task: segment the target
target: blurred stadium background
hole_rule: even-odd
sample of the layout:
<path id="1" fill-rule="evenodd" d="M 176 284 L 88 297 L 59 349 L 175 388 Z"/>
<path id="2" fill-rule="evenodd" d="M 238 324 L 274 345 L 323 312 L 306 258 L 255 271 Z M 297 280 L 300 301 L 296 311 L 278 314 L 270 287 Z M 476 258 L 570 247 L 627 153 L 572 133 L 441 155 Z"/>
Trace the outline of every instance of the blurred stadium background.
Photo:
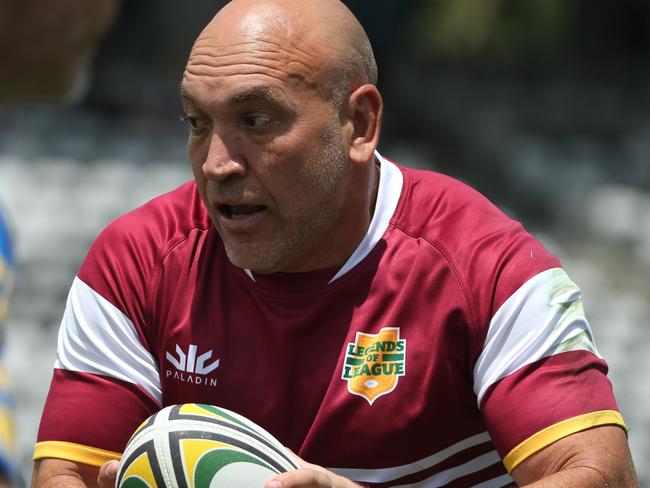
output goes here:
<path id="1" fill-rule="evenodd" d="M 521 221 L 561 258 L 573 279 L 583 288 L 586 307 L 601 351 L 610 364 L 610 376 L 630 430 L 630 442 L 642 486 L 650 485 L 650 93 L 650 3 L 642 0 L 529 0 L 522 2 L 515 0 L 351 0 L 346 2 L 364 24 L 373 42 L 380 67 L 380 86 L 386 102 L 386 120 L 380 151 L 407 165 L 432 168 L 467 181 Z M 171 0 L 124 1 L 118 19 L 95 60 L 89 93 L 80 104 L 64 109 L 22 106 L 0 108 L 0 194 L 10 211 L 17 236 L 20 275 L 8 332 L 7 362 L 16 382 L 19 446 L 28 479 L 37 424 L 49 382 L 55 353 L 56 333 L 69 285 L 92 239 L 111 219 L 190 178 L 185 149 L 186 128 L 181 124 L 178 85 L 187 54 L 197 33 L 223 2 L 199 0 L 184 4 Z"/>

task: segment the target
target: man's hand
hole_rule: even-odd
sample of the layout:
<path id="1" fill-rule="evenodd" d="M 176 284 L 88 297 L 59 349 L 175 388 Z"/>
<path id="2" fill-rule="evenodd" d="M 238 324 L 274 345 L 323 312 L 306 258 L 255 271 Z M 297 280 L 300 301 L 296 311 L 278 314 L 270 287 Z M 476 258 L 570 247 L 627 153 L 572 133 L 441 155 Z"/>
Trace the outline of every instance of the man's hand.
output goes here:
<path id="1" fill-rule="evenodd" d="M 119 467 L 119 462 L 114 460 L 108 462 L 101 466 L 97 479 L 98 487 L 101 488 L 114 488 L 116 483 L 116 477 Z"/>
<path id="2" fill-rule="evenodd" d="M 305 462 L 296 456 L 296 458 L 302 469 L 288 472 L 275 476 L 266 482 L 265 488 L 360 488 L 360 486 L 349 480 L 333 473 L 319 466 Z M 119 467 L 118 461 L 109 461 L 101 467 L 97 478 L 98 488 L 115 488 L 116 478 Z"/>
<path id="3" fill-rule="evenodd" d="M 337 475 L 319 466 L 306 462 L 294 455 L 302 469 L 286 472 L 275 476 L 266 482 L 264 488 L 361 488 L 359 485 L 346 478 Z"/>

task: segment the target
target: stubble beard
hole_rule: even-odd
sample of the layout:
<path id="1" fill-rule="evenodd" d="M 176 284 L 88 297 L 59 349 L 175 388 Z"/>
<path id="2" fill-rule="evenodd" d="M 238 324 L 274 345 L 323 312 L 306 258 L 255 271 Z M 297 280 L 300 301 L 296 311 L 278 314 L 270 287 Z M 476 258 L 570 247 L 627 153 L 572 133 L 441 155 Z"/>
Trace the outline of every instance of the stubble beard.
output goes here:
<path id="1" fill-rule="evenodd" d="M 306 180 L 316 182 L 313 189 L 304 189 L 305 194 L 315 195 L 305 212 L 286 222 L 281 231 L 270 240 L 231 245 L 224 239 L 225 250 L 230 261 L 236 266 L 259 273 L 290 272 L 310 262 L 320 253 L 340 219 L 344 194 L 349 173 L 349 164 L 336 125 L 332 125 L 323 133 L 321 151 L 312 160 L 305 164 L 302 170 Z"/>

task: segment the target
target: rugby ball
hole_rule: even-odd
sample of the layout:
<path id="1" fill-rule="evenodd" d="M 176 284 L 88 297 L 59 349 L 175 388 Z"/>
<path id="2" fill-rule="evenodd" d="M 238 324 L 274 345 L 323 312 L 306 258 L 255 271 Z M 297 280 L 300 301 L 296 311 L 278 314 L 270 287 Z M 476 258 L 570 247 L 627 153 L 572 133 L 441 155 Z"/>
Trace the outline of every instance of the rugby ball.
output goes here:
<path id="1" fill-rule="evenodd" d="M 291 453 L 272 435 L 250 420 L 227 409 L 210 405 L 189 403 L 166 407 L 143 422 L 128 442 L 120 462 L 116 487 L 121 488 L 262 488 L 266 480 L 276 474 L 299 468 Z"/>

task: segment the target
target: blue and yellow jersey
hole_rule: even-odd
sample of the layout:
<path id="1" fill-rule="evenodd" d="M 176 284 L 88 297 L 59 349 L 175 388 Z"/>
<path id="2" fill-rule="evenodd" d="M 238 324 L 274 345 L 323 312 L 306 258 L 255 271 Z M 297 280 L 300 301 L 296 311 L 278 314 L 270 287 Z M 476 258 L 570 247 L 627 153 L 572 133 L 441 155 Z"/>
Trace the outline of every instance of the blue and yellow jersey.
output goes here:
<path id="1" fill-rule="evenodd" d="M 16 266 L 10 233 L 4 216 L 2 207 L 0 205 L 0 472 L 4 473 L 17 486 L 21 485 L 18 465 L 16 461 L 16 441 L 14 429 L 13 413 L 15 408 L 9 378 L 3 365 L 5 328 L 9 312 L 10 299 L 14 288 L 16 272 Z"/>
<path id="2" fill-rule="evenodd" d="M 0 326 L 4 327 L 9 313 L 9 300 L 13 290 L 15 271 L 15 265 L 12 246 L 8 228 L 2 213 L 2 209 L 0 206 Z"/>

